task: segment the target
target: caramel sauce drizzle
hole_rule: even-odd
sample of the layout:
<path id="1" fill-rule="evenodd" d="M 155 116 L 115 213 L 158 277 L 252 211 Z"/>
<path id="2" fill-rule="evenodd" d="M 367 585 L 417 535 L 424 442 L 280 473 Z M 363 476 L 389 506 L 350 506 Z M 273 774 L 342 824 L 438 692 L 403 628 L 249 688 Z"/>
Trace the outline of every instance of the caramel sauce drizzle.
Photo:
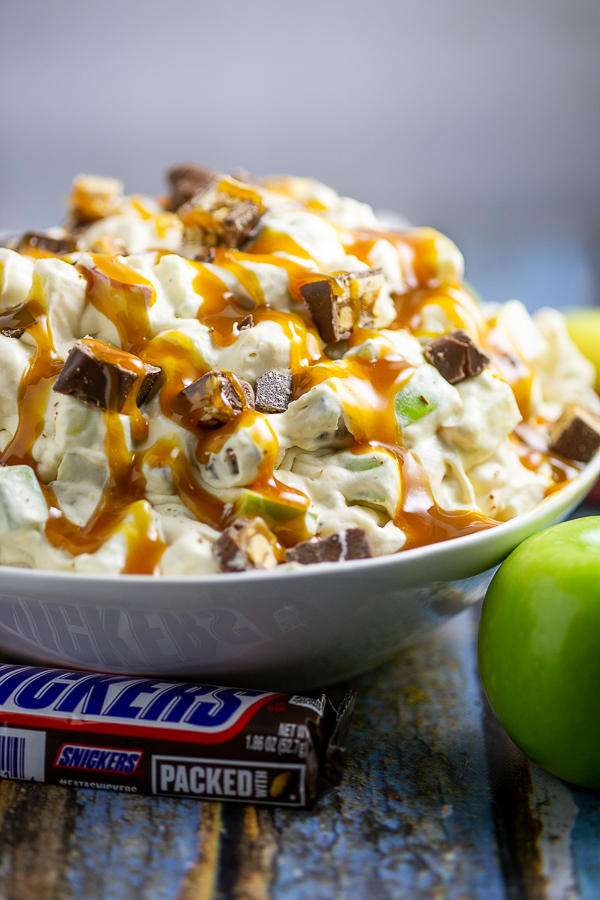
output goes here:
<path id="1" fill-rule="evenodd" d="M 463 510 L 450 511 L 441 509 L 434 501 L 424 471 L 415 458 L 404 448 L 396 448 L 401 464 L 402 500 L 394 522 L 407 535 L 406 549 L 444 541 L 491 528 L 497 525 L 497 521 L 476 510 L 461 511 Z"/>
<path id="2" fill-rule="evenodd" d="M 109 477 L 98 506 L 86 524 L 80 527 L 71 522 L 60 510 L 50 488 L 45 485 L 45 491 L 52 512 L 46 526 L 46 536 L 53 545 L 68 550 L 74 557 L 84 553 L 95 553 L 114 533 L 120 525 L 129 546 L 123 572 L 129 574 L 154 574 L 165 548 L 153 522 L 150 510 L 144 500 L 145 482 L 141 469 L 144 459 L 144 454 L 132 454 L 128 449 L 122 422 L 118 413 L 108 410 L 104 415 L 106 429 L 105 450 L 109 463 Z M 128 517 L 134 520 L 130 523 Z"/>
<path id="3" fill-rule="evenodd" d="M 395 296 L 396 318 L 389 328 L 394 329 L 405 328 L 417 335 L 438 336 L 431 335 L 425 330 L 422 315 L 423 308 L 432 304 L 441 307 L 453 327 L 467 330 L 477 340 L 482 341 L 487 330 L 484 320 L 473 298 L 462 285 L 445 284 L 439 287 L 429 288 L 420 288 Z"/>
<path id="4" fill-rule="evenodd" d="M 531 394 L 534 375 L 533 369 L 522 360 L 505 335 L 496 327 L 492 327 L 488 332 L 485 339 L 485 348 L 491 357 L 492 361 L 502 378 L 511 386 L 516 402 L 525 421 L 531 417 Z"/>
<path id="5" fill-rule="evenodd" d="M 145 202 L 143 197 L 139 195 L 133 195 L 130 199 L 131 205 L 142 220 L 148 221 L 152 220 L 155 226 L 157 235 L 160 239 L 164 238 L 168 230 L 177 222 L 177 218 L 172 213 L 164 212 L 156 212 L 148 207 Z"/>
<path id="6" fill-rule="evenodd" d="M 331 361 L 313 366 L 294 380 L 294 398 L 298 397 L 314 386 L 330 377 L 340 378 L 340 383 L 336 390 L 342 394 L 340 398 L 350 422 L 350 428 L 355 438 L 352 452 L 358 454 L 380 449 L 390 452 L 398 461 L 401 478 L 401 500 L 393 522 L 407 535 L 406 548 L 442 541 L 492 527 L 499 523 L 476 511 L 447 511 L 440 508 L 433 499 L 426 475 L 417 461 L 403 445 L 394 410 L 394 397 L 416 370 L 401 356 L 391 354 L 383 358 L 367 360 L 357 356 L 335 362 Z M 378 332 L 355 327 L 350 343 L 355 345 L 375 336 Z"/>
<path id="7" fill-rule="evenodd" d="M 545 497 L 549 496 L 559 490 L 579 475 L 583 465 L 551 452 L 548 448 L 548 442 L 539 431 L 525 421 L 518 425 L 513 433 L 509 437 L 512 449 L 517 453 L 523 466 L 531 471 L 544 473 L 553 480 L 545 492 Z M 540 420 L 539 424 L 547 424 Z"/>
<path id="8" fill-rule="evenodd" d="M 52 385 L 63 364 L 54 348 L 48 318 L 41 303 L 36 298 L 30 298 L 19 312 L 7 314 L 6 318 L 16 319 L 18 323 L 15 327 L 25 327 L 36 342 L 37 349 L 21 379 L 18 396 L 19 418 L 17 429 L 12 439 L 0 457 L 0 465 L 27 464 L 37 471 L 37 465 L 32 455 L 33 445 L 43 431 L 46 409 Z"/>
<path id="9" fill-rule="evenodd" d="M 266 502 L 261 505 L 260 513 L 282 545 L 288 547 L 312 537 L 305 524 L 305 514 L 310 504 L 309 498 L 302 492 L 279 481 L 275 476 L 275 469 L 278 453 L 278 441 L 266 417 L 255 410 L 246 409 L 241 414 L 219 429 L 206 435 L 197 442 L 196 457 L 200 464 L 206 464 L 211 453 L 218 453 L 233 432 L 240 428 L 252 428 L 254 440 L 261 446 L 264 455 L 259 467 L 257 479 L 248 486 L 247 490 L 259 495 Z M 287 507 L 286 518 L 277 517 L 277 506 Z M 235 510 L 229 514 L 227 524 L 236 518 Z"/>
<path id="10" fill-rule="evenodd" d="M 87 297 L 88 301 L 114 324 L 118 331 L 122 349 L 135 353 L 147 341 L 152 337 L 148 309 L 156 302 L 156 293 L 152 283 L 131 268 L 117 259 L 98 254 L 92 254 L 94 266 L 79 265 L 75 266 L 88 282 Z"/>
<path id="11" fill-rule="evenodd" d="M 405 359 L 391 352 L 376 361 L 355 357 L 333 361 L 324 355 L 318 333 L 301 305 L 289 314 L 267 306 L 258 275 L 243 263 L 265 263 L 285 269 L 291 297 L 301 304 L 300 287 L 308 282 L 333 277 L 316 271 L 307 251 L 288 235 L 265 227 L 254 242 L 250 253 L 222 248 L 215 249 L 214 266 L 195 261 L 194 290 L 203 298 L 197 319 L 210 329 L 213 342 L 223 348 L 238 339 L 240 322 L 251 310 L 254 322 L 279 322 L 290 342 L 291 369 L 294 377 L 294 398 L 333 377 L 355 439 L 352 451 L 358 454 L 382 449 L 397 458 L 401 479 L 401 500 L 393 522 L 407 535 L 407 548 L 445 540 L 492 527 L 498 523 L 475 510 L 446 512 L 435 504 L 425 471 L 403 444 L 394 412 L 394 396 L 415 371 Z M 116 326 L 122 348 L 163 369 L 159 400 L 163 415 L 197 436 L 196 460 L 204 465 L 237 428 L 251 428 L 264 453 L 258 476 L 246 490 L 260 501 L 254 513 L 264 517 L 277 539 L 277 553 L 282 560 L 284 548 L 311 537 L 305 522 L 310 499 L 276 479 L 277 439 L 265 415 L 248 408 L 218 430 L 199 429 L 194 414 L 180 392 L 210 369 L 190 338 L 176 331 L 153 338 L 148 312 L 157 298 L 152 283 L 117 258 L 94 253 L 91 266 L 76 265 L 87 281 L 87 300 Z M 197 520 L 220 531 L 238 516 L 238 506 L 224 503 L 201 485 L 178 438 L 162 438 L 147 450 L 129 450 L 119 413 L 105 412 L 105 448 L 110 474 L 98 507 L 82 529 L 61 513 L 50 486 L 42 485 L 51 510 L 45 533 L 52 544 L 76 555 L 96 552 L 118 528 L 127 539 L 126 573 L 155 573 L 165 546 L 156 530 L 145 494 L 144 466 L 171 468 L 176 495 Z M 384 237 L 399 251 L 406 291 L 395 297 L 396 318 L 388 327 L 425 335 L 421 311 L 428 304 L 440 305 L 455 328 L 464 328 L 476 337 L 491 355 L 497 371 L 511 385 L 524 417 L 528 417 L 532 373 L 500 336 L 487 326 L 473 298 L 461 284 L 439 283 L 435 253 L 435 233 L 431 228 L 400 232 L 337 229 L 345 249 L 367 263 L 375 242 Z M 1 464 L 26 463 L 36 468 L 31 449 L 42 431 L 50 388 L 62 365 L 54 349 L 47 317 L 35 297 L 0 318 L 0 327 L 27 327 L 38 348 L 23 378 L 19 396 L 20 416 L 17 432 L 0 459 Z M 547 493 L 558 489 L 579 472 L 575 466 L 527 443 L 526 436 L 514 434 L 510 441 L 524 464 L 533 471 L 552 471 L 553 484 Z M 132 437 L 137 444 L 147 439 L 148 424 L 135 402 L 142 366 L 121 414 L 130 417 Z M 221 190 L 262 205 L 261 191 L 226 178 L 218 185 Z M 233 274 L 247 295 L 237 298 L 217 274 L 218 267 Z M 376 331 L 356 327 L 349 342 L 351 347 L 377 335 Z M 139 216 L 156 218 L 158 232 L 169 225 L 133 198 Z M 281 254 L 311 261 L 306 266 Z M 168 251 L 157 251 L 156 262 Z"/>

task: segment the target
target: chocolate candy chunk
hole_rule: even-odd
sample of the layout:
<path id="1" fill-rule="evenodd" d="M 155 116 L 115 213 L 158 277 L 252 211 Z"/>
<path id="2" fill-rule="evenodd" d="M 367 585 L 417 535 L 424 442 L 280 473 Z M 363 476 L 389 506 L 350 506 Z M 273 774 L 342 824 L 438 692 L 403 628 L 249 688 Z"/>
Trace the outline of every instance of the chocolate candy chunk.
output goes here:
<path id="1" fill-rule="evenodd" d="M 600 419 L 576 403 L 568 404 L 560 418 L 550 427 L 550 438 L 549 449 L 553 452 L 572 460 L 588 463 L 600 447 Z"/>
<path id="2" fill-rule="evenodd" d="M 251 200 L 242 200 L 222 218 L 223 239 L 226 246 L 232 248 L 238 248 L 256 234 L 258 224 L 262 215 L 259 206 Z"/>
<path id="3" fill-rule="evenodd" d="M 238 379 L 238 380 L 242 387 L 248 408 L 255 409 L 255 393 L 253 388 L 251 384 L 246 381 L 242 379 Z"/>
<path id="4" fill-rule="evenodd" d="M 428 344 L 424 351 L 425 358 L 430 362 L 451 385 L 480 374 L 489 364 L 490 359 L 474 342 L 464 330 L 460 329 L 452 331 Z"/>
<path id="5" fill-rule="evenodd" d="M 42 232 L 32 231 L 28 231 L 21 237 L 17 246 L 17 252 L 24 254 L 33 253 L 45 253 L 53 255 L 62 255 L 74 252 L 78 248 L 75 239 L 71 237 L 57 238 L 53 238 Z"/>
<path id="6" fill-rule="evenodd" d="M 111 256 L 124 256 L 129 254 L 128 248 L 123 240 L 118 237 L 111 235 L 105 235 L 94 242 L 89 251 L 95 254 L 105 254 Z"/>
<path id="7" fill-rule="evenodd" d="M 209 182 L 213 180 L 217 173 L 213 168 L 195 163 L 180 163 L 169 169 L 167 173 L 167 179 L 171 187 L 170 209 L 175 211 L 188 202 L 197 194 L 205 189 Z"/>
<path id="8" fill-rule="evenodd" d="M 68 214 L 67 219 L 69 227 L 73 230 L 79 230 L 97 220 L 116 214 L 120 211 L 123 194 L 123 183 L 116 179 L 102 176 L 86 175 L 79 175 L 74 179 L 71 192 L 67 201 Z"/>
<path id="9" fill-rule="evenodd" d="M 323 341 L 331 343 L 347 339 L 355 325 L 368 327 L 374 324 L 374 306 L 384 282 L 384 277 L 381 269 L 370 269 L 363 272 L 337 275 L 330 278 L 307 283 L 300 288 L 300 292 Z"/>
<path id="10" fill-rule="evenodd" d="M 287 562 L 297 562 L 304 565 L 325 562 L 336 562 L 344 560 L 370 558 L 372 555 L 368 539 L 365 531 L 358 528 L 344 530 L 325 539 L 313 539 L 299 543 L 294 547 L 285 551 L 285 558 Z"/>
<path id="11" fill-rule="evenodd" d="M 69 354 L 54 386 L 53 390 L 59 393 L 70 395 L 91 406 L 104 410 L 113 410 L 120 412 L 123 408 L 127 398 L 137 381 L 136 403 L 139 407 L 147 399 L 161 372 L 160 368 L 145 363 L 136 356 L 91 338 L 85 338 L 76 342 Z"/>
<path id="12" fill-rule="evenodd" d="M 223 571 L 228 572 L 237 572 L 249 569 L 270 569 L 275 567 L 278 561 L 274 551 L 275 539 L 265 522 L 258 517 L 252 520 L 244 519 L 239 519 L 224 531 L 214 546 L 214 555 Z"/>
<path id="13" fill-rule="evenodd" d="M 231 373 L 220 371 L 210 371 L 198 380 L 182 390 L 181 394 L 189 401 L 193 413 L 197 416 L 197 424 L 202 427 L 209 428 L 219 427 L 229 421 L 248 407 L 254 408 L 254 393 L 251 386 Z"/>
<path id="14" fill-rule="evenodd" d="M 15 339 L 19 339 L 27 328 L 36 322 L 36 318 L 29 309 L 25 302 L 24 302 L 6 310 L 0 315 L 0 331 L 4 336 Z"/>
<path id="15" fill-rule="evenodd" d="M 195 261 L 206 263 L 214 263 L 216 256 L 215 250 L 213 247 L 209 247 L 202 250 L 195 256 Z"/>
<path id="16" fill-rule="evenodd" d="M 264 413 L 281 413 L 286 411 L 292 399 L 292 374 L 284 374 L 271 369 L 259 377 L 255 383 L 256 401 L 256 409 Z"/>
<path id="17" fill-rule="evenodd" d="M 259 202 L 243 197 L 244 192 L 248 193 L 248 186 L 231 178 L 225 177 L 221 179 L 216 178 L 202 191 L 181 207 L 178 212 L 188 231 L 188 236 L 193 237 L 207 247 L 221 246 L 238 249 L 256 234 L 264 210 Z M 230 192 L 225 188 L 232 188 Z"/>
<path id="18" fill-rule="evenodd" d="M 253 327 L 254 323 L 252 315 L 248 315 L 241 320 L 238 325 L 238 331 L 249 329 Z"/>

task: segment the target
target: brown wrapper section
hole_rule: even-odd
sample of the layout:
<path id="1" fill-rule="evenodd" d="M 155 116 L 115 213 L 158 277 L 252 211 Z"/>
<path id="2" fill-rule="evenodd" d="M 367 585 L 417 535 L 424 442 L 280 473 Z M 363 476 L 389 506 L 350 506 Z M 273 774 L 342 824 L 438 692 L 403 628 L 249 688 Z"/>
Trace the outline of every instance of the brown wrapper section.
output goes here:
<path id="1" fill-rule="evenodd" d="M 260 691 L 12 665 L 0 665 L 0 774 L 5 777 L 121 792 L 311 808 L 321 794 L 340 784 L 348 756 L 344 745 L 354 705 L 354 695 L 348 694 L 337 711 L 325 695 L 314 698 Z"/>

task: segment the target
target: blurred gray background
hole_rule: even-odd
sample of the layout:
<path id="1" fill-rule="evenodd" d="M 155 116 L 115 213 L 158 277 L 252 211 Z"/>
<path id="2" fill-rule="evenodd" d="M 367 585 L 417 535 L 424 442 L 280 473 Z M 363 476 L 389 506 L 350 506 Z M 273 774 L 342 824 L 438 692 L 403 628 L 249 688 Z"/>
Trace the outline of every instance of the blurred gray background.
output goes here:
<path id="1" fill-rule="evenodd" d="M 174 161 L 196 159 L 227 170 L 239 165 L 258 173 L 287 171 L 312 175 L 379 208 L 396 209 L 415 223 L 435 225 L 453 236 L 466 255 L 468 279 L 491 301 L 519 297 L 530 305 L 590 304 L 599 301 L 600 195 L 600 2 L 596 0 L 301 0 L 226 0 L 219 3 L 200 0 L 104 0 L 100 3 L 83 0 L 0 0 L 0 228 L 43 227 L 61 220 L 63 199 L 73 175 L 81 171 L 121 176 L 128 190 L 160 192 L 163 170 Z"/>

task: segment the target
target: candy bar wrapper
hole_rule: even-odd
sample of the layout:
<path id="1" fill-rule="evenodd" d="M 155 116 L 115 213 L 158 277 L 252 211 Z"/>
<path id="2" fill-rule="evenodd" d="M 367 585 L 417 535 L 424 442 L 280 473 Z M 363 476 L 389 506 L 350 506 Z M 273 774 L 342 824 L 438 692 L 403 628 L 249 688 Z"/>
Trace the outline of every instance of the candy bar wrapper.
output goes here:
<path id="1" fill-rule="evenodd" d="M 337 712 L 325 695 L 315 698 L 254 690 L 6 664 L 0 666 L 0 776 L 9 778 L 122 792 L 310 808 L 319 796 L 339 783 L 347 760 L 344 744 L 354 704 L 354 695 L 347 695 Z"/>

